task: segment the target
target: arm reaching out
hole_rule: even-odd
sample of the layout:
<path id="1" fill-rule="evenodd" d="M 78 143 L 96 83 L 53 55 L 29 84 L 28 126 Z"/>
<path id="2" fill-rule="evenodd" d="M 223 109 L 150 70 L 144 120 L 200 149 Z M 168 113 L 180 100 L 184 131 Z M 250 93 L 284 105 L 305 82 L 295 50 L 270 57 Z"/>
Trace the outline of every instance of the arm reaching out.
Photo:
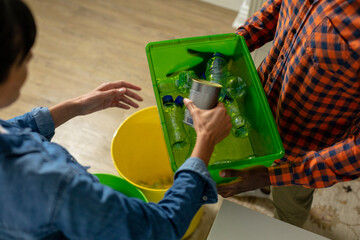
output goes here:
<path id="1" fill-rule="evenodd" d="M 90 114 L 98 111 L 112 107 L 116 107 L 126 109 L 130 109 L 131 107 L 138 108 L 138 104 L 134 100 L 140 101 L 144 100 L 137 94 L 132 90 L 139 91 L 142 89 L 138 86 L 125 81 L 117 81 L 115 82 L 105 83 L 101 85 L 92 91 L 86 94 L 76 98 L 65 101 L 50 108 L 50 112 L 54 122 L 55 128 L 59 126 L 69 120 L 77 116 Z"/>

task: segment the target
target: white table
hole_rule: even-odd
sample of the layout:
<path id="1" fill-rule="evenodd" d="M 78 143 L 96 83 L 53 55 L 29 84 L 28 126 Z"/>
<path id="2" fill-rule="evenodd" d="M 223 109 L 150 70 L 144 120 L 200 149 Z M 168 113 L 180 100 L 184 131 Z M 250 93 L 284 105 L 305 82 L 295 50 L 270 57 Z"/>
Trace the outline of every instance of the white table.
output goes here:
<path id="1" fill-rule="evenodd" d="M 271 240 L 280 240 L 284 239 L 295 240 L 302 240 L 306 239 L 317 240 L 323 240 L 327 238 L 321 236 L 279 220 L 265 215 L 232 202 L 224 200 L 216 217 L 207 239 L 210 240 L 229 240 L 233 239 L 256 240 L 262 239 Z"/>

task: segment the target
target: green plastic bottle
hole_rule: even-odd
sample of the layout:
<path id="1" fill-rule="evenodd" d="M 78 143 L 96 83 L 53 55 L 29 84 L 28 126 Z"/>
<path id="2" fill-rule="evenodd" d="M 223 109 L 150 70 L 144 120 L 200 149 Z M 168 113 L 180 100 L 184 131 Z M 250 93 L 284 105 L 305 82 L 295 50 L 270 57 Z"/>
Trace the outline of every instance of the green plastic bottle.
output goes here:
<path id="1" fill-rule="evenodd" d="M 228 76 L 227 63 L 222 57 L 222 55 L 218 53 L 214 53 L 213 57 L 208 60 L 205 73 L 206 79 L 207 80 L 211 82 L 214 82 L 224 86 L 227 76 Z"/>
<path id="2" fill-rule="evenodd" d="M 184 94 L 189 94 L 192 84 L 192 80 L 198 78 L 193 70 L 188 70 L 190 71 L 182 71 L 178 74 L 172 77 L 168 77 L 159 79 L 157 81 L 158 88 L 161 95 L 165 95 Z"/>
<path id="3" fill-rule="evenodd" d="M 197 79 L 197 77 L 194 71 L 190 70 L 191 71 L 183 71 L 178 74 L 175 78 L 175 81 L 174 79 L 176 89 L 181 93 L 185 94 L 189 94 L 192 84 L 193 79 Z"/>
<path id="4" fill-rule="evenodd" d="M 240 77 L 238 76 L 229 75 L 226 80 L 225 89 L 226 87 L 226 94 L 232 99 L 239 99 L 243 97 L 246 93 L 246 84 L 244 80 Z"/>
<path id="5" fill-rule="evenodd" d="M 229 72 L 227 69 L 227 63 L 225 59 L 223 59 L 221 54 L 219 53 L 214 53 L 212 57 L 208 61 L 206 66 L 205 75 L 206 80 L 212 82 L 222 85 L 224 87 L 226 86 L 226 82 L 228 75 L 229 77 Z M 222 88 L 220 93 L 219 96 L 219 101 L 223 101 L 224 98 L 226 94 L 226 89 Z"/>
<path id="6" fill-rule="evenodd" d="M 248 124 L 246 120 L 242 115 L 240 111 L 239 106 L 237 101 L 227 96 L 226 96 L 223 102 L 228 114 L 231 118 L 232 127 L 231 132 L 234 137 L 244 137 L 248 136 L 248 130 L 247 126 Z"/>
<path id="7" fill-rule="evenodd" d="M 184 118 L 183 99 L 181 96 L 178 96 L 174 102 L 172 95 L 165 95 L 163 98 L 163 106 L 166 125 L 169 135 L 169 139 L 177 167 L 180 167 L 186 159 L 189 149 L 190 144 L 188 135 L 184 127 L 183 118 Z"/>

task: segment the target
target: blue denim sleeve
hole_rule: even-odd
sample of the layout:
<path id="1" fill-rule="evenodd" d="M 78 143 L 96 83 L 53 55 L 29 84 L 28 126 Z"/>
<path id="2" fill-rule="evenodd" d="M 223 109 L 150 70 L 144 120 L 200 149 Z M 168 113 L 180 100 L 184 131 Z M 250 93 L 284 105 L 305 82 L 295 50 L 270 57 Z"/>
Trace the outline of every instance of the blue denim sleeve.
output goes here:
<path id="1" fill-rule="evenodd" d="M 216 202 L 217 198 L 215 183 L 212 181 L 204 163 L 199 159 L 195 158 L 191 158 L 176 172 L 173 186 L 167 191 L 163 199 L 158 203 L 146 203 L 140 200 L 127 197 L 120 193 L 108 187 L 92 181 L 86 176 L 73 175 L 68 177 L 68 181 L 66 189 L 62 195 L 60 206 L 57 215 L 58 226 L 68 238 L 81 239 L 137 239 L 162 240 L 181 239 L 188 227 L 193 217 L 203 203 Z"/>
<path id="2" fill-rule="evenodd" d="M 212 178 L 205 164 L 202 160 L 198 158 L 193 157 L 188 159 L 185 162 L 178 170 L 175 174 L 175 180 L 177 177 L 179 173 L 186 171 L 193 172 L 198 174 L 198 175 L 204 183 L 205 185 L 203 195 L 201 198 L 204 202 L 202 203 L 216 203 L 217 201 L 217 191 L 216 184 Z"/>
<path id="3" fill-rule="evenodd" d="M 52 137 L 53 137 L 55 132 L 55 128 L 53 120 L 50 113 L 49 109 L 44 107 L 38 107 L 40 108 L 35 108 L 30 112 L 20 116 L 18 116 L 7 121 L 9 123 L 17 126 L 21 128 L 31 128 L 32 131 L 37 132 L 44 136 L 45 137 L 50 141 Z"/>

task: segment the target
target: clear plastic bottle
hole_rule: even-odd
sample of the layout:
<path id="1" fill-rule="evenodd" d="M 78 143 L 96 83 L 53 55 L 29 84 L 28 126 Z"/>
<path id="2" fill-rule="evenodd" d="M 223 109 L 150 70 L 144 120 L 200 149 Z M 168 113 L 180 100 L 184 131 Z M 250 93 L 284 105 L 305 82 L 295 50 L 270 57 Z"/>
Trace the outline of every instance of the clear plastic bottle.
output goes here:
<path id="1" fill-rule="evenodd" d="M 232 99 L 237 99 L 241 98 L 245 95 L 246 91 L 246 84 L 244 80 L 241 77 L 237 76 L 229 75 L 226 80 L 226 94 Z"/>
<path id="2" fill-rule="evenodd" d="M 197 77 L 194 71 L 190 70 L 191 71 L 184 71 L 180 72 L 176 77 L 175 75 L 174 83 L 175 81 L 175 86 L 179 92 L 185 94 L 189 94 L 192 84 L 192 80 L 195 79 L 197 79 Z"/>
<path id="3" fill-rule="evenodd" d="M 181 165 L 186 159 L 189 149 L 190 144 L 189 143 L 189 138 L 187 133 L 184 127 L 183 118 L 184 118 L 183 99 L 181 96 L 178 96 L 174 102 L 172 95 L 167 95 L 163 97 L 163 106 L 165 119 L 169 135 L 169 139 L 174 156 L 177 167 L 180 167 Z"/>
<path id="4" fill-rule="evenodd" d="M 241 113 L 237 101 L 227 96 L 226 96 L 223 102 L 228 114 L 231 118 L 232 127 L 231 132 L 234 137 L 244 137 L 248 136 L 248 123 Z"/>
<path id="5" fill-rule="evenodd" d="M 188 94 L 190 91 L 192 83 L 192 80 L 198 78 L 193 70 L 188 70 L 190 71 L 182 71 L 178 74 L 174 76 L 160 79 L 157 80 L 158 89 L 159 89 L 161 95 L 170 94 Z"/>
<path id="6" fill-rule="evenodd" d="M 226 86 L 226 82 L 227 78 L 229 75 L 229 73 L 227 69 L 227 63 L 220 53 L 214 53 L 212 58 L 208 60 L 206 68 L 205 75 L 206 80 L 222 85 L 224 87 Z M 226 94 L 226 90 L 227 89 L 223 88 L 220 93 L 219 96 L 219 101 L 223 101 L 224 98 Z"/>
<path id="7" fill-rule="evenodd" d="M 207 63 L 205 74 L 206 78 L 208 81 L 217 83 L 224 86 L 226 79 L 228 75 L 227 64 L 226 60 L 222 58 L 222 55 L 218 53 L 214 53 L 212 58 L 209 59 Z"/>

